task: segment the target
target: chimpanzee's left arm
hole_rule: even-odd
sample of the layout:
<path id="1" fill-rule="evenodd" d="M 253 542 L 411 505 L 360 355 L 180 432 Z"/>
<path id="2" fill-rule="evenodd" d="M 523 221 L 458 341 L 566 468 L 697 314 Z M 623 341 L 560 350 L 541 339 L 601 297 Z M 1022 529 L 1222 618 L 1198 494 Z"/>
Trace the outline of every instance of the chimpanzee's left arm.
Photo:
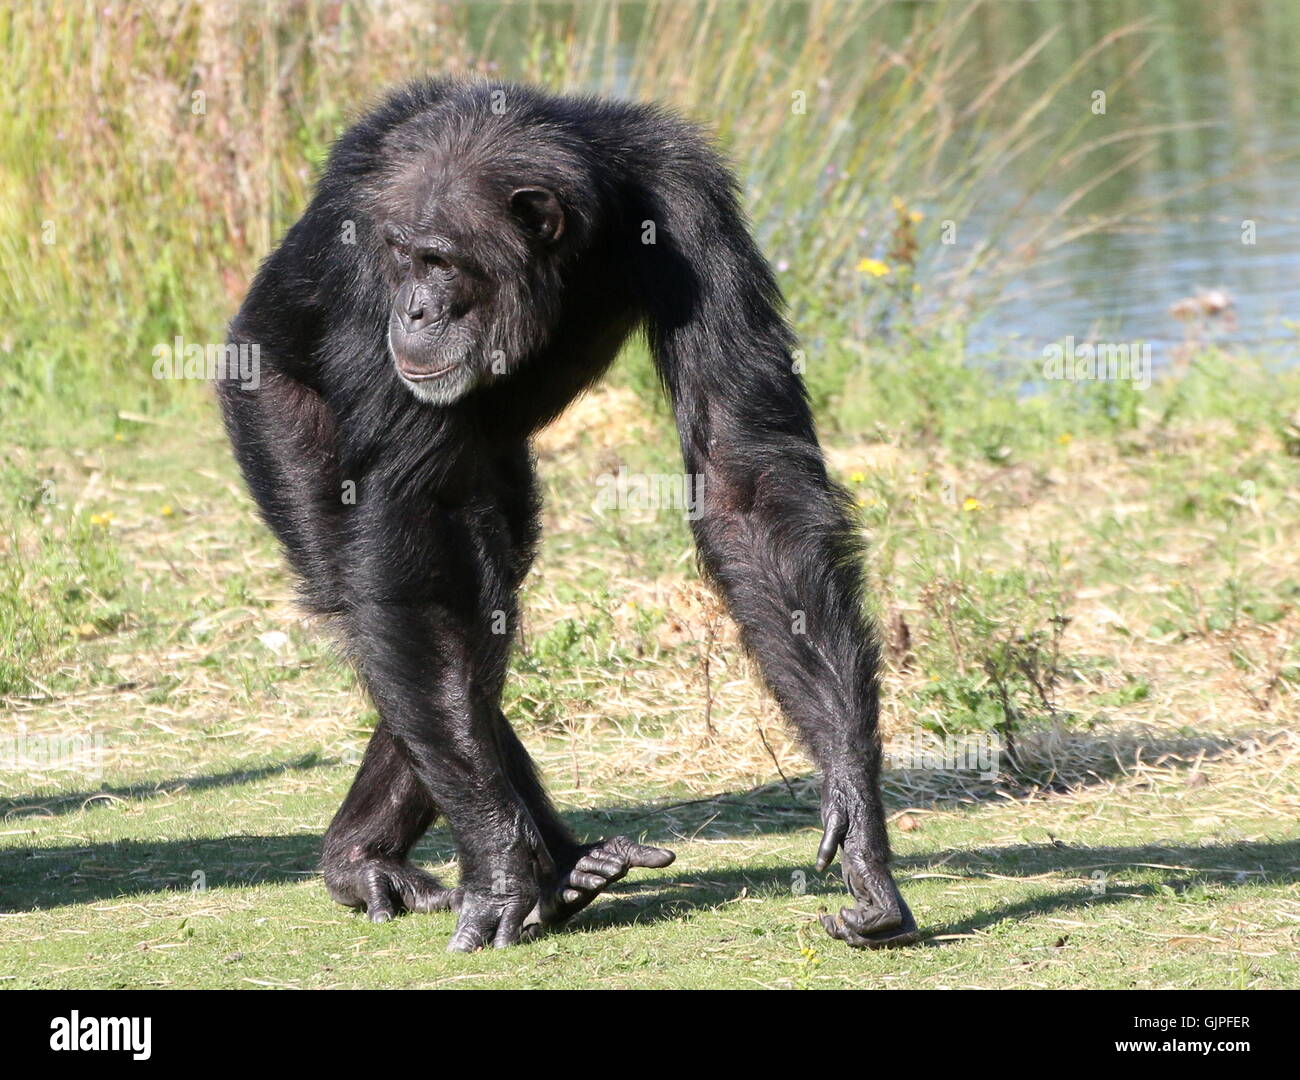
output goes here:
<path id="1" fill-rule="evenodd" d="M 648 302 L 651 347 L 674 406 L 687 472 L 702 477 L 702 511 L 693 524 L 703 568 L 719 587 L 766 682 L 823 773 L 822 818 L 825 831 L 816 861 L 823 870 L 842 847 L 845 882 L 859 906 L 822 919 L 829 934 L 859 948 L 901 944 L 916 939 L 916 925 L 888 870 L 889 846 L 879 786 L 878 650 L 862 608 L 861 539 L 848 511 L 847 497 L 827 476 L 787 326 L 779 313 L 780 291 L 742 221 L 729 174 L 703 143 L 682 135 L 643 163 L 638 207 L 658 224 L 658 235 L 637 260 Z"/>

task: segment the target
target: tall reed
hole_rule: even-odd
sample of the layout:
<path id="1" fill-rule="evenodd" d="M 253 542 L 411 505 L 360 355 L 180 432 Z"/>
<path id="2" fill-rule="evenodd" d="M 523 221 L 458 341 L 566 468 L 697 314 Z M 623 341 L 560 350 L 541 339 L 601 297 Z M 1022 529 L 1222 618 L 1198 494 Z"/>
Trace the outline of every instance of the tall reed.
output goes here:
<path id="1" fill-rule="evenodd" d="M 979 90 L 971 84 L 982 75 L 969 31 L 979 2 L 908 5 L 876 0 L 814 0 L 808 3 L 677 2 L 546 4 L 363 3 L 341 0 L 282 4 L 172 0 L 135 3 L 9 2 L 0 8 L 0 113 L 0 339 L 3 397 L 12 402 L 77 386 L 119 406 L 173 392 L 149 380 L 151 346 L 179 334 L 198 342 L 218 339 L 256 263 L 301 208 L 329 142 L 355 113 L 393 82 L 433 72 L 522 79 L 566 91 L 595 91 L 668 102 L 713 127 L 738 165 L 752 215 L 814 349 L 858 341 L 886 319 L 962 318 L 992 295 L 1009 270 L 1066 231 L 1050 209 L 1008 214 L 997 228 L 948 248 L 941 241 L 946 221 L 956 228 L 1017 169 L 1022 208 L 1083 148 L 1083 105 L 1076 124 L 1048 123 L 1048 111 L 1081 68 L 1107 52 L 1119 56 L 1108 68 L 1121 81 L 1140 59 L 1150 34 L 1141 24 L 1115 30 L 1061 67 L 1060 77 L 1039 90 L 1023 85 L 1032 61 L 1052 45 L 1050 32 Z M 1004 120 L 1011 98 L 1019 119 Z"/>

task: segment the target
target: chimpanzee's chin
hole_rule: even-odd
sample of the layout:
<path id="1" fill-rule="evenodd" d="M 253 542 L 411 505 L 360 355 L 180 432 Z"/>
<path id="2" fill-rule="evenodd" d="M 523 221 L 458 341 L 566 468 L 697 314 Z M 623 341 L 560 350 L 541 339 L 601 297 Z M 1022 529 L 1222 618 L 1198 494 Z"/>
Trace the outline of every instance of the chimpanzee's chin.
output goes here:
<path id="1" fill-rule="evenodd" d="M 445 371 L 428 375 L 410 374 L 399 365 L 398 374 L 406 388 L 418 399 L 428 404 L 439 406 L 450 405 L 464 396 L 472 389 L 475 379 L 471 365 L 462 362 Z"/>

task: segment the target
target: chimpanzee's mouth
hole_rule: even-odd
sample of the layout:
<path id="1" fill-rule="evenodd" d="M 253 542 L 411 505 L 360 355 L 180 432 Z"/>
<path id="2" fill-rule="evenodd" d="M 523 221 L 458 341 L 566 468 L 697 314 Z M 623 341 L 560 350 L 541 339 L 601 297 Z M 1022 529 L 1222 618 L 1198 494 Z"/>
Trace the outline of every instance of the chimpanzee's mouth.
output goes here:
<path id="1" fill-rule="evenodd" d="M 460 362 L 453 362 L 437 368 L 423 368 L 405 364 L 399 361 L 397 365 L 398 370 L 402 377 L 411 382 L 419 382 L 432 380 L 442 377 L 460 366 Z"/>

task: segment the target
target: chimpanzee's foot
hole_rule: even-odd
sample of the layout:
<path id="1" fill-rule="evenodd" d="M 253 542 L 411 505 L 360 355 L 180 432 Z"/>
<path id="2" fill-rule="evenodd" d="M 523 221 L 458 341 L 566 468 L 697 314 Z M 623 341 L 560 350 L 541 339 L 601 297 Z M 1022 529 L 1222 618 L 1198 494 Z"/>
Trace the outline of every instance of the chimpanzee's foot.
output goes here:
<path id="1" fill-rule="evenodd" d="M 620 835 L 586 845 L 579 845 L 558 864 L 556 883 L 529 914 L 523 925 L 523 940 L 531 940 L 547 929 L 563 923 L 589 904 L 609 885 L 621 879 L 634 867 L 661 868 L 670 865 L 676 857 L 671 850 L 640 844 Z"/>
<path id="2" fill-rule="evenodd" d="M 451 910 L 458 900 L 457 890 L 444 887 L 431 875 L 402 860 L 358 854 L 324 866 L 324 878 L 332 899 L 347 906 L 364 910 L 371 922 L 385 922 L 404 912 L 428 912 Z"/>

